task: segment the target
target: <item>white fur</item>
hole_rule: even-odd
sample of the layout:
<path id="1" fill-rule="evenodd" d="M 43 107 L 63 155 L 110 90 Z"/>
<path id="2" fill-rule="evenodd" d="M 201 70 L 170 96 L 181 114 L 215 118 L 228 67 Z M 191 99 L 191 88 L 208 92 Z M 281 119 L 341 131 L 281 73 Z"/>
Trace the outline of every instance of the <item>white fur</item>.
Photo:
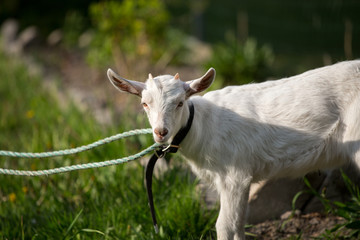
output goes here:
<path id="1" fill-rule="evenodd" d="M 245 239 L 244 230 L 245 218 L 250 184 L 259 180 L 280 177 L 297 177 L 318 169 L 338 167 L 350 161 L 360 165 L 360 61 L 348 61 L 306 72 L 296 76 L 275 81 L 241 86 L 231 86 L 199 96 L 189 97 L 195 93 L 205 90 L 212 82 L 215 76 L 215 70 L 211 69 L 201 78 L 186 83 L 178 80 L 178 76 L 160 76 L 153 79 L 150 74 L 146 84 L 122 79 L 109 69 L 108 74 L 110 80 L 118 89 L 132 93 L 141 97 L 153 129 L 168 130 L 165 136 L 154 133 L 155 142 L 169 143 L 180 128 L 186 124 L 189 114 L 187 101 L 192 101 L 195 108 L 194 121 L 189 133 L 182 143 L 180 150 L 200 178 L 207 178 L 215 185 L 220 196 L 221 207 L 216 226 L 218 239 Z M 178 105 L 184 101 L 184 106 Z"/>

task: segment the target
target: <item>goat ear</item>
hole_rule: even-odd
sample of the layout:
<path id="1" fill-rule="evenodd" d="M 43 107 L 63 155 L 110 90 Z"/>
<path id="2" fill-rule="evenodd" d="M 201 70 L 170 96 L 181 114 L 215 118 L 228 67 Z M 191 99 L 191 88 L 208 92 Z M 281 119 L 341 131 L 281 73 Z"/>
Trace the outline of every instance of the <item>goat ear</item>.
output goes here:
<path id="1" fill-rule="evenodd" d="M 189 97 L 194 94 L 197 93 L 201 92 L 207 89 L 212 83 L 215 77 L 216 73 L 215 69 L 214 68 L 210 68 L 203 76 L 199 78 L 185 83 L 185 88 L 187 97 Z"/>
<path id="2" fill-rule="evenodd" d="M 110 81 L 114 86 L 116 88 L 121 91 L 136 95 L 140 97 L 141 97 L 141 94 L 145 87 L 145 84 L 141 82 L 134 81 L 125 79 L 121 77 L 111 69 L 108 69 L 107 74 L 108 77 Z"/>

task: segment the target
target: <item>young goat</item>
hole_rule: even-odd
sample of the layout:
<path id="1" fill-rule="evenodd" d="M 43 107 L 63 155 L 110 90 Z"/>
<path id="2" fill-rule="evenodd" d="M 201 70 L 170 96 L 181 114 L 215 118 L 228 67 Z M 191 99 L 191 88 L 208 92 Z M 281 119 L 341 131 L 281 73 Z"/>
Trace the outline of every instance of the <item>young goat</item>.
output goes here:
<path id="1" fill-rule="evenodd" d="M 344 62 L 317 69 L 289 78 L 257 84 L 251 84 L 243 86 L 232 86 L 209 92 L 203 96 L 191 96 L 208 88 L 215 78 L 215 71 L 212 67 L 203 77 L 187 82 L 180 81 L 178 73 L 174 76 L 166 75 L 153 78 L 150 73 L 146 83 L 123 79 L 109 68 L 108 76 L 113 85 L 119 90 L 139 96 L 153 130 L 154 140 L 159 143 L 170 143 L 175 134 L 187 123 L 189 116 L 188 103 L 192 102 L 195 110 L 193 122 L 190 130 L 181 145 L 180 150 L 199 177 L 209 179 L 215 186 L 220 196 L 221 207 L 216 226 L 218 239 L 245 239 L 244 228 L 250 184 L 263 179 L 301 176 L 309 172 L 324 168 L 335 168 L 351 161 L 360 167 L 360 60 Z"/>

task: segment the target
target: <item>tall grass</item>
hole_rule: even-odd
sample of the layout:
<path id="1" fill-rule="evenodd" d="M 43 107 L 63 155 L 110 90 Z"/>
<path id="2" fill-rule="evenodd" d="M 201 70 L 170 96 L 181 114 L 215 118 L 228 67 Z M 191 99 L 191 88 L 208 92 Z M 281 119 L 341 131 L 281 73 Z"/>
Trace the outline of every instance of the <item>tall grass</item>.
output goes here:
<path id="1" fill-rule="evenodd" d="M 136 162 L 105 168 L 78 171 L 45 177 L 0 176 L 0 239 L 200 239 L 214 239 L 215 229 L 216 210 L 206 210 L 196 189 L 196 183 L 181 167 L 174 167 L 154 181 L 154 197 L 161 234 L 154 234 L 144 186 L 143 166 Z M 110 135 L 132 129 L 143 119 L 129 113 L 125 114 L 119 126 L 107 127 L 99 126 L 89 113 L 79 111 L 73 104 L 61 109 L 54 97 L 42 86 L 42 78 L 29 75 L 27 69 L 19 63 L 5 56 L 0 51 L 0 149 L 6 150 L 40 152 L 62 149 L 86 144 Z M 91 151 L 73 156 L 50 159 L 20 159 L 0 157 L 0 166 L 4 168 L 27 169 L 44 169 L 85 162 L 106 160 L 120 157 L 134 153 L 151 144 L 151 136 L 140 136 L 124 141 L 115 142 Z"/>

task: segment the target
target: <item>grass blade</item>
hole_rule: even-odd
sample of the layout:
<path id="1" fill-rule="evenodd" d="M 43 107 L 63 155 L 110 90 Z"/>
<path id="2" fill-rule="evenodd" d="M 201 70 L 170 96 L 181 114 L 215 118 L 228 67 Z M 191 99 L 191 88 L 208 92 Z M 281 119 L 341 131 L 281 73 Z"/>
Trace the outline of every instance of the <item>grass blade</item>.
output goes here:
<path id="1" fill-rule="evenodd" d="M 81 229 L 80 232 L 93 233 L 95 233 L 105 236 L 105 233 L 102 232 L 98 230 L 92 229 Z"/>
<path id="2" fill-rule="evenodd" d="M 69 234 L 75 223 L 76 223 L 83 211 L 83 209 L 80 210 L 80 211 L 76 216 L 68 228 L 65 234 L 64 239 L 65 239 L 68 234 Z"/>

